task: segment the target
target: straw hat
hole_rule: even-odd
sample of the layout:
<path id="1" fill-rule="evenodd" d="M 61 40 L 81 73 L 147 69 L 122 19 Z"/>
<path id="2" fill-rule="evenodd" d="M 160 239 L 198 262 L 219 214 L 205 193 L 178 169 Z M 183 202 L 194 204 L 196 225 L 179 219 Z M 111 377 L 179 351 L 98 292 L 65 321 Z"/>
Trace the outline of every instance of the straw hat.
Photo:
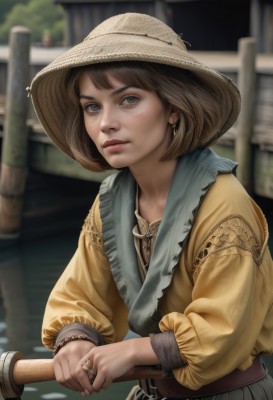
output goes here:
<path id="1" fill-rule="evenodd" d="M 62 124 L 63 118 L 66 114 L 66 108 L 64 102 L 66 91 L 64 83 L 65 71 L 73 67 L 106 62 L 136 60 L 169 65 L 189 70 L 193 72 L 203 81 L 217 87 L 223 94 L 223 101 L 226 111 L 223 115 L 222 128 L 216 133 L 212 133 L 211 141 L 222 135 L 233 125 L 240 111 L 240 96 L 238 90 L 230 79 L 201 63 L 189 54 L 181 38 L 167 25 L 156 18 L 149 15 L 136 13 L 126 13 L 111 17 L 100 24 L 94 29 L 90 33 L 82 42 L 65 52 L 38 73 L 34 78 L 29 89 L 37 116 L 45 130 L 56 146 L 72 157 L 69 144 L 66 139 Z"/>

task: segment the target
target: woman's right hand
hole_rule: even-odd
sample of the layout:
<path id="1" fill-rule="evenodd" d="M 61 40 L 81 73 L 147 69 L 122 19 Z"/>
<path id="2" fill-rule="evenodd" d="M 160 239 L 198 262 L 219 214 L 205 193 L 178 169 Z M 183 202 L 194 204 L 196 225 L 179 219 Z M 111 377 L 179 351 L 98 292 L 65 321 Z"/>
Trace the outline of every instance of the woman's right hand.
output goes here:
<path id="1" fill-rule="evenodd" d="M 95 345 L 89 341 L 81 340 L 77 340 L 69 342 L 62 347 L 58 352 L 53 359 L 53 364 L 55 376 L 56 380 L 61 384 L 70 389 L 74 391 L 80 392 L 83 396 L 91 394 L 94 391 L 89 381 L 86 373 L 82 370 L 82 375 L 80 378 L 78 370 L 76 374 L 76 367 L 79 362 Z M 84 389 L 80 381 L 79 383 L 79 378 L 84 384 Z"/>

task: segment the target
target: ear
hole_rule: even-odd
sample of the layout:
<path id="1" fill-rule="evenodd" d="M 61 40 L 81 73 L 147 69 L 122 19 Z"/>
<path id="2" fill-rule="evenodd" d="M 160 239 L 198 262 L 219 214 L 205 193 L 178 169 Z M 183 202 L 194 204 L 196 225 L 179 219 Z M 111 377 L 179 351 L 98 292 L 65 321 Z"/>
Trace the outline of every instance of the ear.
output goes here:
<path id="1" fill-rule="evenodd" d="M 176 110 L 172 109 L 169 116 L 168 122 L 172 125 L 177 123 L 180 117 L 180 113 Z"/>

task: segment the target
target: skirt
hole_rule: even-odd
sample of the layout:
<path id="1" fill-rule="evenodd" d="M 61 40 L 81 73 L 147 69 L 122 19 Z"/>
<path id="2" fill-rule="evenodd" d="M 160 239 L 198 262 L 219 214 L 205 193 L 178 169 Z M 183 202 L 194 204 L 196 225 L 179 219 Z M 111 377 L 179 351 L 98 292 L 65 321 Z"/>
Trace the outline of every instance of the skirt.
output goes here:
<path id="1" fill-rule="evenodd" d="M 193 399 L 196 400 L 273 400 L 273 378 L 267 374 L 264 378 L 248 386 L 228 392 L 211 396 L 207 396 Z M 152 396 L 147 395 L 139 386 L 135 386 L 129 394 L 125 400 L 190 400 L 192 399 L 180 398 L 165 398 Z"/>

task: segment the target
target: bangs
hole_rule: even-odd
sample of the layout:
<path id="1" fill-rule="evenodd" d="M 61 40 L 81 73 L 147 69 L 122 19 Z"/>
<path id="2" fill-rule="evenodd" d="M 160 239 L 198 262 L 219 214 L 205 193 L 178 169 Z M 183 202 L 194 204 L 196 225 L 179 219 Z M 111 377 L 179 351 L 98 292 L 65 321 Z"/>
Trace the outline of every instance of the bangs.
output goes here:
<path id="1" fill-rule="evenodd" d="M 94 143 L 89 137 L 85 127 L 82 107 L 79 100 L 80 95 L 79 84 L 82 75 L 86 74 L 96 88 L 100 90 L 114 89 L 116 82 L 155 93 L 161 101 L 166 110 L 178 112 L 179 116 L 177 123 L 177 132 L 165 154 L 162 158 L 162 161 L 174 159 L 195 149 L 207 146 L 218 138 L 221 133 L 224 115 L 230 110 L 228 94 L 226 90 L 226 82 L 220 87 L 214 85 L 214 80 L 200 74 L 195 74 L 191 71 L 167 65 L 149 62 L 128 61 L 124 62 L 115 62 L 103 63 L 71 68 L 66 71 L 65 81 L 66 95 L 63 99 L 66 107 L 66 113 L 63 113 L 63 123 L 66 140 L 70 147 L 70 152 L 79 163 L 86 168 L 95 171 L 103 171 L 112 169 L 98 151 Z"/>
<path id="2" fill-rule="evenodd" d="M 113 89 L 112 79 L 116 80 L 124 84 L 136 87 L 147 90 L 156 92 L 156 85 L 149 72 L 148 63 L 132 62 L 115 62 L 113 63 L 107 63 L 96 65 L 97 64 L 92 65 L 82 68 L 82 73 L 86 72 L 90 78 L 92 82 L 97 89 Z"/>

